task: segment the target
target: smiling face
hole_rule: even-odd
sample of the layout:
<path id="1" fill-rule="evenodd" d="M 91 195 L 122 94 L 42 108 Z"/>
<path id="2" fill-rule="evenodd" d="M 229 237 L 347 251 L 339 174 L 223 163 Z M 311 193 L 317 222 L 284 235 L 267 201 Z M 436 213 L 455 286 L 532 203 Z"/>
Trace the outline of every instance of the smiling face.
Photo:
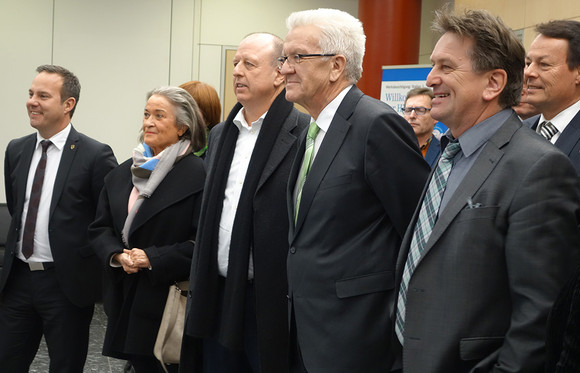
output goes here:
<path id="1" fill-rule="evenodd" d="M 63 84 L 63 78 L 59 75 L 54 73 L 40 72 L 34 79 L 29 90 L 29 98 L 26 104 L 31 126 L 37 130 L 43 138 L 48 139 L 66 127 L 70 121 L 70 112 L 74 106 L 75 102 L 74 98 L 69 98 L 61 102 L 61 91 Z"/>
<path id="2" fill-rule="evenodd" d="M 524 78 L 527 84 L 527 102 L 533 105 L 545 115 L 546 119 L 551 119 L 559 113 L 580 99 L 580 66 L 570 69 L 567 63 L 567 57 L 569 42 L 565 39 L 550 38 L 540 34 L 532 43 L 526 58 L 526 66 L 524 70 Z"/>
<path id="3" fill-rule="evenodd" d="M 489 103 L 483 99 L 484 92 L 488 83 L 488 73 L 477 73 L 473 71 L 472 62 L 467 53 L 473 45 L 473 40 L 459 37 L 456 33 L 447 32 L 438 41 L 431 56 L 433 67 L 427 78 L 427 85 L 432 88 L 435 97 L 432 101 L 431 116 L 449 127 L 454 137 L 458 137 L 469 128 L 490 116 Z"/>
<path id="4" fill-rule="evenodd" d="M 175 117 L 175 107 L 166 97 L 158 95 L 153 95 L 148 100 L 145 108 L 142 128 L 144 141 L 152 150 L 156 156 L 167 147 L 178 142 L 179 138 L 184 134 L 185 128 L 178 129 Z"/>

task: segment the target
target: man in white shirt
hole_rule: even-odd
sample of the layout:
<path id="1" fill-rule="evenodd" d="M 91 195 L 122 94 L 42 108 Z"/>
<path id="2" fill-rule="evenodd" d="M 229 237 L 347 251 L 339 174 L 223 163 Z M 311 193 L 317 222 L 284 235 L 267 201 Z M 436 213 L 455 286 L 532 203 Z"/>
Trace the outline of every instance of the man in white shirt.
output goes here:
<path id="1" fill-rule="evenodd" d="M 93 219 L 104 177 L 117 163 L 110 147 L 77 132 L 70 122 L 80 96 L 80 83 L 75 75 L 61 66 L 44 65 L 37 68 L 38 75 L 33 80 L 26 105 L 31 125 L 38 132 L 9 142 L 5 156 L 5 183 L 7 204 L 12 217 L 6 245 L 5 264 L 0 281 L 0 370 L 8 372 L 26 372 L 35 357 L 43 333 L 49 350 L 51 373 L 82 372 L 87 353 L 90 327 L 95 301 L 101 299 L 101 267 L 89 246 L 86 230 Z"/>
<path id="2" fill-rule="evenodd" d="M 545 137 L 570 158 L 576 169 L 580 174 L 580 22 L 572 20 L 554 20 L 537 26 L 536 30 L 539 34 L 532 43 L 527 54 L 524 74 L 528 89 L 527 102 L 533 105 L 542 113 L 538 116 L 530 118 L 527 123 L 540 134 Z"/>
<path id="3" fill-rule="evenodd" d="M 182 371 L 189 371 L 187 358 L 195 355 L 188 350 L 189 342 L 203 339 L 203 373 L 288 372 L 288 353 L 286 258 L 288 247 L 288 229 L 285 193 L 291 164 L 296 152 L 298 136 L 308 123 L 308 116 L 299 112 L 284 97 L 284 79 L 277 68 L 277 59 L 282 53 L 282 39 L 270 34 L 256 33 L 242 40 L 234 57 L 233 88 L 239 102 L 231 111 L 226 121 L 213 128 L 210 134 L 206 162 L 208 173 L 190 279 L 190 305 L 184 334 L 195 338 L 185 337 L 181 365 Z"/>

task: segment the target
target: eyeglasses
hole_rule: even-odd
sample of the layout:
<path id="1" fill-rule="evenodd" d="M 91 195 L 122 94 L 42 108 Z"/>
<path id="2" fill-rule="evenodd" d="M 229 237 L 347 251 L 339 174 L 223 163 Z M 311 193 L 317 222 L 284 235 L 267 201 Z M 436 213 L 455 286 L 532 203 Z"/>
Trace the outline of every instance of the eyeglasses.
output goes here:
<path id="1" fill-rule="evenodd" d="M 282 69 L 284 62 L 286 62 L 287 61 L 290 66 L 294 66 L 301 63 L 303 59 L 305 59 L 317 57 L 329 57 L 336 56 L 336 54 L 293 54 L 286 56 L 282 56 L 277 59 L 277 63 L 278 69 Z"/>
<path id="2" fill-rule="evenodd" d="M 411 111 L 415 111 L 416 115 L 420 116 L 426 114 L 426 112 L 431 110 L 431 108 L 421 107 L 405 107 L 403 110 L 403 111 L 405 115 L 409 115 L 413 112 Z"/>

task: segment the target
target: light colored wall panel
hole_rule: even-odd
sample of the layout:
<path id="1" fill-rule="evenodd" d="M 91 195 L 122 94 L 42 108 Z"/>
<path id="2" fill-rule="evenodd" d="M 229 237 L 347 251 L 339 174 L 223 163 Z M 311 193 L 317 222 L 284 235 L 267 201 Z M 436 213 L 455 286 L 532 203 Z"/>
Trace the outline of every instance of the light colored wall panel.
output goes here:
<path id="1" fill-rule="evenodd" d="M 194 20 L 195 14 L 194 1 L 188 0 L 173 0 L 171 38 L 171 51 L 170 74 L 170 85 L 178 86 L 183 83 L 192 80 L 192 72 L 194 48 Z"/>
<path id="2" fill-rule="evenodd" d="M 23 136 L 34 131 L 30 126 L 25 105 L 32 80 L 36 74 L 35 70 L 38 65 L 50 63 L 51 57 L 52 31 L 52 1 L 42 0 L 0 0 L 0 70 L 2 74 L 2 89 L 0 89 L 0 111 L 2 112 L 0 144 L 0 202 L 5 202 L 3 169 L 4 159 L 4 152 L 8 143 L 11 139 Z"/>
<path id="3" fill-rule="evenodd" d="M 77 74 L 82 84 L 81 97 L 78 109 L 73 120 L 75 127 L 88 135 L 111 145 L 120 162 L 129 157 L 136 143 L 141 124 L 146 92 L 155 87 L 169 84 L 169 63 L 171 24 L 171 2 L 154 0 L 99 0 L 55 0 L 54 63 L 68 67 Z"/>
<path id="4" fill-rule="evenodd" d="M 508 0 L 510 1 L 502 0 L 455 0 L 455 9 L 461 10 L 466 8 L 471 9 L 485 9 L 497 16 L 500 16 L 505 23 L 510 27 L 514 29 L 520 29 L 525 27 L 525 14 L 526 2 L 529 0 Z"/>
<path id="5" fill-rule="evenodd" d="M 439 38 L 439 35 L 431 30 L 432 22 L 435 11 L 443 7 L 449 0 L 423 0 L 421 8 L 421 31 L 419 51 L 419 64 L 430 64 L 430 55 L 435 45 Z"/>
<path id="6" fill-rule="evenodd" d="M 580 1 L 576 0 L 554 0 L 550 1 L 540 0 L 526 0 L 525 16 L 526 26 L 534 25 L 543 22 L 554 19 L 567 19 L 580 17 Z"/>
<path id="7" fill-rule="evenodd" d="M 201 0 L 201 26 L 202 44 L 237 45 L 244 36 L 252 32 L 265 31 L 273 33 L 284 38 L 287 32 L 285 21 L 288 15 L 294 11 L 318 8 L 334 8 L 346 11 L 356 17 L 358 13 L 358 0 L 304 0 L 282 1 L 252 0 Z"/>
<path id="8" fill-rule="evenodd" d="M 217 91 L 221 93 L 220 87 L 221 85 L 221 79 L 223 63 L 222 50 L 222 45 L 209 45 L 201 44 L 199 50 L 200 59 L 199 80 L 204 82 L 213 86 Z"/>

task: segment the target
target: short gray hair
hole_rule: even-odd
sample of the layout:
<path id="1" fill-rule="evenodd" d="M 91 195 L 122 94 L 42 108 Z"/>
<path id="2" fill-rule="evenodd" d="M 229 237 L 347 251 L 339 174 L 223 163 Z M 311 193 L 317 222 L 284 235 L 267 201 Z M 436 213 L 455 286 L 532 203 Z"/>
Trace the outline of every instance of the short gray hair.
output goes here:
<path id="1" fill-rule="evenodd" d="M 346 76 L 350 83 L 354 84 L 362 77 L 362 64 L 365 51 L 365 44 L 366 38 L 362 24 L 358 19 L 347 13 L 336 9 L 328 9 L 320 8 L 320 9 L 295 12 L 288 17 L 286 24 L 289 30 L 296 27 L 312 25 L 318 27 L 321 31 L 322 36 L 319 41 L 319 45 L 323 54 L 340 54 L 345 56 L 346 60 Z"/>
<path id="2" fill-rule="evenodd" d="M 206 137 L 206 129 L 201 112 L 197 104 L 191 95 L 184 89 L 177 87 L 158 87 L 147 93 L 146 100 L 155 95 L 165 97 L 172 103 L 175 108 L 175 114 L 177 128 L 187 128 L 181 138 L 189 139 L 195 152 L 205 147 Z M 143 134 L 141 131 L 140 141 L 143 142 Z"/>

